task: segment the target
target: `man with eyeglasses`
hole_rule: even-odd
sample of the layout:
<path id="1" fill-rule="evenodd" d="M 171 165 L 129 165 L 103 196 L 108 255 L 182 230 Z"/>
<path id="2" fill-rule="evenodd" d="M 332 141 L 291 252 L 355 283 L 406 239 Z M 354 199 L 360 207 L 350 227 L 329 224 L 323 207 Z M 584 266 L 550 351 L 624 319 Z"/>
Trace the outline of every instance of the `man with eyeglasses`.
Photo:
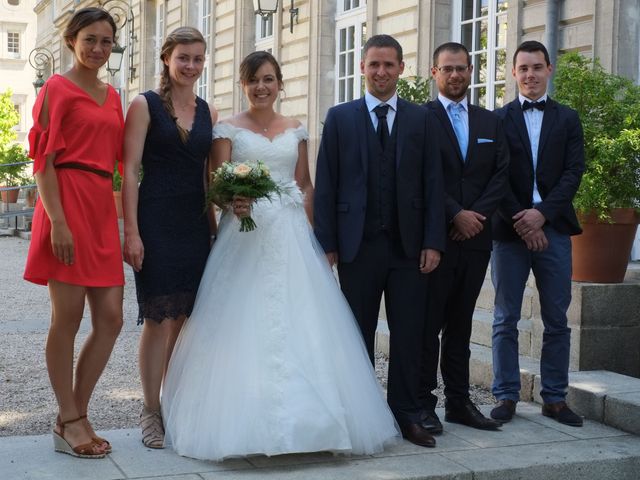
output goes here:
<path id="1" fill-rule="evenodd" d="M 496 112 L 502 118 L 510 152 L 509 180 L 505 196 L 493 220 L 494 245 L 492 259 L 492 278 L 496 292 L 493 327 L 493 360 L 494 380 L 492 390 L 499 404 L 491 411 L 492 418 L 505 422 L 510 421 L 515 412 L 521 386 L 518 362 L 518 335 L 517 324 L 520 318 L 523 293 L 530 270 L 534 274 L 538 291 L 544 328 L 540 361 L 542 414 L 570 426 L 582 426 L 583 420 L 568 407 L 565 401 L 568 384 L 570 337 L 566 314 L 571 300 L 571 235 L 582 233 L 572 205 L 584 168 L 583 131 L 576 111 L 547 98 L 547 85 L 552 73 L 549 55 L 544 45 L 536 41 L 526 41 L 519 46 L 514 54 L 512 72 L 519 89 L 519 97 Z"/>
<path id="2" fill-rule="evenodd" d="M 469 347 L 475 304 L 484 280 L 492 246 L 490 219 L 502 197 L 507 182 L 508 148 L 499 118 L 491 112 L 468 103 L 467 94 L 473 68 L 468 50 L 461 44 L 450 42 L 440 46 L 434 51 L 431 73 L 438 89 L 438 98 L 424 105 L 438 118 L 441 130 L 440 141 L 445 193 L 446 228 L 448 232 L 447 246 L 439 267 L 430 274 L 421 383 L 421 393 L 425 415 L 422 421 L 423 427 L 434 433 L 442 432 L 443 427 L 435 412 L 437 398 L 432 392 L 437 386 L 437 373 L 439 350 L 445 397 L 445 420 L 484 430 L 497 430 L 501 424 L 484 416 L 469 399 Z M 438 336 L 441 331 L 443 336 L 440 343 Z"/>

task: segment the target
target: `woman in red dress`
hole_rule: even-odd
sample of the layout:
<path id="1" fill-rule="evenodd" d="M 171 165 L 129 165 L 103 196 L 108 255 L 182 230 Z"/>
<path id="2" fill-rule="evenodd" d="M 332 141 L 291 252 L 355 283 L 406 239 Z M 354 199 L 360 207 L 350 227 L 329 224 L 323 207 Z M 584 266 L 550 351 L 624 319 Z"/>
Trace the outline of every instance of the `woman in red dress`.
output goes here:
<path id="1" fill-rule="evenodd" d="M 97 436 L 86 416 L 91 395 L 108 359 L 121 328 L 124 275 L 116 212 L 112 194 L 112 174 L 116 160 L 120 158 L 123 132 L 123 117 L 119 96 L 113 88 L 98 79 L 99 70 L 106 63 L 115 41 L 116 25 L 109 13 L 99 8 L 84 8 L 75 13 L 64 32 L 65 43 L 75 56 L 73 68 L 61 75 L 53 75 L 42 88 L 33 110 L 34 125 L 30 133 L 30 155 L 34 160 L 34 172 L 40 195 L 33 219 L 32 236 L 24 277 L 28 281 L 48 286 L 52 308 L 51 322 L 46 344 L 46 359 L 49 376 L 59 407 L 59 414 L 53 434 L 55 450 L 78 457 L 101 458 L 111 451 L 110 443 Z M 74 342 L 83 314 L 85 299 L 90 305 L 92 329 L 82 348 L 74 371 Z"/>

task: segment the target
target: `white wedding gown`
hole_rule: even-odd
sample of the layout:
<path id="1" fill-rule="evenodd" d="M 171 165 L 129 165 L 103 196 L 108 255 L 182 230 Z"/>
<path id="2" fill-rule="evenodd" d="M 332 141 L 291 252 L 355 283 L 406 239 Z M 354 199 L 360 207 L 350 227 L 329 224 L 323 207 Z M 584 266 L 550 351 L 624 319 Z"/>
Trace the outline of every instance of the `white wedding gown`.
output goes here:
<path id="1" fill-rule="evenodd" d="M 303 127 L 289 129 L 272 140 L 248 130 L 223 123 L 214 127 L 214 138 L 222 137 L 232 139 L 232 162 L 261 160 L 270 168 L 272 177 L 287 190 L 279 197 L 258 201 L 251 212 L 258 228 L 251 232 L 239 232 L 239 222 L 233 214 L 224 215 L 200 285 L 193 313 L 183 327 L 172 356 L 162 392 L 162 410 L 166 432 L 166 443 L 180 455 L 217 461 L 230 457 L 324 451 L 357 454 L 372 454 L 397 441 L 399 432 L 376 378 L 355 320 L 307 220 L 300 191 L 293 181 L 299 142 L 309 137 Z"/>

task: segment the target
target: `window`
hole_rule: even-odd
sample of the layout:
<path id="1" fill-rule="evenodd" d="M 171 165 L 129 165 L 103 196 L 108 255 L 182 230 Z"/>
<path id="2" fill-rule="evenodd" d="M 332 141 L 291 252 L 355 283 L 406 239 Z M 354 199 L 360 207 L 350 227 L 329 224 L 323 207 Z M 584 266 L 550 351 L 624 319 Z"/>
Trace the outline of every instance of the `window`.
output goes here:
<path id="1" fill-rule="evenodd" d="M 7 32 L 7 51 L 10 56 L 16 58 L 20 56 L 20 32 Z"/>
<path id="2" fill-rule="evenodd" d="M 209 52 L 211 47 L 212 14 L 211 5 L 211 0 L 200 0 L 199 5 L 199 28 L 205 40 Z M 210 72 L 209 59 L 209 54 L 206 55 L 202 73 L 197 84 L 197 94 L 203 99 L 208 102 L 210 101 L 209 72 Z"/>
<path id="3" fill-rule="evenodd" d="M 160 54 L 163 42 L 164 42 L 165 20 L 165 0 L 159 0 L 156 4 L 156 18 L 155 41 L 155 54 L 154 56 L 156 64 L 155 75 L 159 77 L 161 75 L 163 68 L 163 64 L 160 58 Z"/>
<path id="4" fill-rule="evenodd" d="M 464 44 L 470 52 L 474 69 L 470 89 L 471 103 L 490 109 L 501 107 L 504 103 L 506 74 L 507 70 L 506 57 L 507 17 L 508 0 L 463 0 L 454 4 L 458 11 L 454 11 L 454 33 L 460 43 Z"/>
<path id="5" fill-rule="evenodd" d="M 256 41 L 268 38 L 273 36 L 273 15 L 264 16 L 256 15 L 256 23 L 257 21 L 256 30 Z"/>
<path id="6" fill-rule="evenodd" d="M 270 15 L 266 16 L 256 15 L 255 45 L 256 51 L 265 51 L 272 52 L 274 39 L 273 37 L 274 25 L 274 15 Z"/>
<path id="7" fill-rule="evenodd" d="M 20 1 L 18 0 L 8 0 L 7 3 L 12 6 L 18 6 L 20 5 Z"/>
<path id="8" fill-rule="evenodd" d="M 362 56 L 362 48 L 366 40 L 366 3 L 362 0 L 341 0 L 338 4 L 339 12 L 336 17 L 336 63 L 335 68 L 336 74 L 335 97 L 337 103 L 347 102 L 360 97 L 364 91 L 364 84 L 360 69 L 360 63 Z"/>
<path id="9" fill-rule="evenodd" d="M 341 11 L 344 12 L 355 9 L 359 8 L 362 4 L 363 7 L 366 3 L 366 1 L 364 0 L 340 0 L 339 3 L 342 3 L 342 7 Z"/>

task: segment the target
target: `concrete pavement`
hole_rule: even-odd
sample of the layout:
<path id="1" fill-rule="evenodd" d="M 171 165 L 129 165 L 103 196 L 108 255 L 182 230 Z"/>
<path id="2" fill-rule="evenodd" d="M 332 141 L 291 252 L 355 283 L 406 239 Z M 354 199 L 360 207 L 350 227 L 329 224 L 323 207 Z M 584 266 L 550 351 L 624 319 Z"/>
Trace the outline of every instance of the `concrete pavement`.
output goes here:
<path id="1" fill-rule="evenodd" d="M 0 478 L 33 480 L 50 479 L 78 480 L 95 479 L 103 480 L 136 479 L 174 480 L 253 479 L 269 478 L 280 479 L 373 479 L 377 480 L 426 479 L 495 480 L 532 479 L 554 480 L 591 479 L 637 480 L 640 476 L 640 438 L 587 419 L 583 428 L 563 426 L 540 414 L 540 408 L 537 404 L 520 403 L 515 419 L 498 432 L 484 432 L 445 422 L 445 433 L 437 437 L 438 445 L 435 449 L 425 449 L 406 442 L 375 456 L 341 457 L 325 453 L 288 455 L 269 458 L 261 456 L 215 463 L 195 460 L 178 456 L 170 450 L 149 450 L 142 445 L 137 428 L 99 432 L 112 442 L 114 452 L 101 460 L 85 460 L 54 452 L 50 435 L 0 438 Z M 491 406 L 484 406 L 483 411 L 487 413 Z"/>

